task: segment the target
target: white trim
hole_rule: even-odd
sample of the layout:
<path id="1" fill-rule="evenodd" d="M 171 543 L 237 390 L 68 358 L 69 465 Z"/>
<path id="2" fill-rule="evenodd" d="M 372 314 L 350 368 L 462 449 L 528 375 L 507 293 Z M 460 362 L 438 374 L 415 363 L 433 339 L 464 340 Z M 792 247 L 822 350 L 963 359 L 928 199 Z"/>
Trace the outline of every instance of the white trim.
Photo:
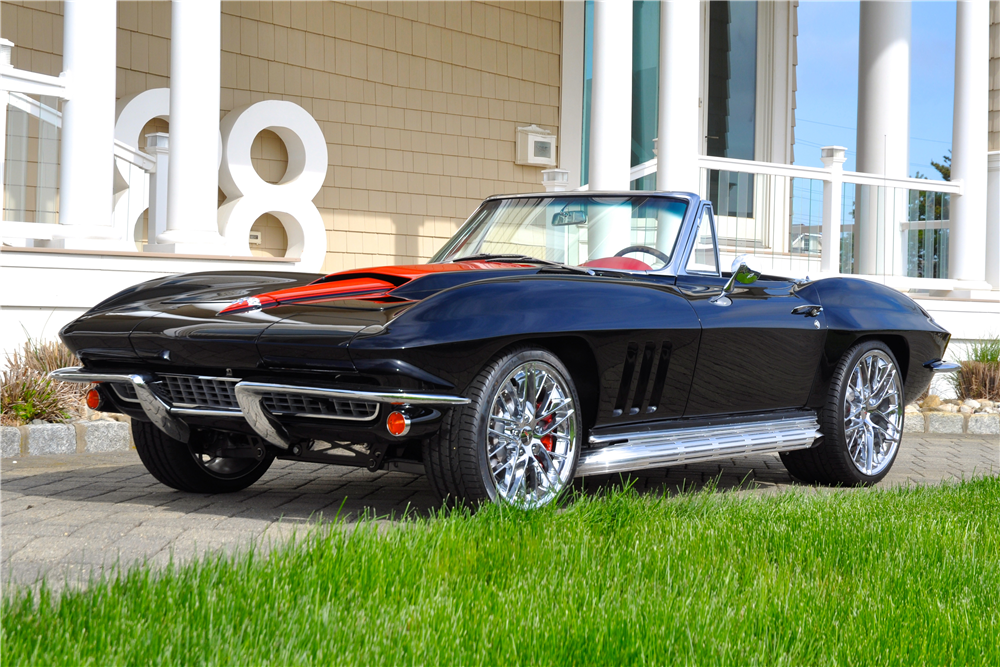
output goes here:
<path id="1" fill-rule="evenodd" d="M 63 99 L 70 99 L 65 73 L 57 77 L 18 69 L 11 67 L 0 67 L 0 90 L 5 90 L 12 93 L 19 93 L 59 97 Z"/>
<path id="2" fill-rule="evenodd" d="M 569 0 L 562 3 L 562 22 L 561 93 L 559 139 L 559 162 L 560 168 L 568 171 L 570 186 L 578 186 L 582 181 L 582 152 L 585 32 L 585 2 L 581 0 Z"/>

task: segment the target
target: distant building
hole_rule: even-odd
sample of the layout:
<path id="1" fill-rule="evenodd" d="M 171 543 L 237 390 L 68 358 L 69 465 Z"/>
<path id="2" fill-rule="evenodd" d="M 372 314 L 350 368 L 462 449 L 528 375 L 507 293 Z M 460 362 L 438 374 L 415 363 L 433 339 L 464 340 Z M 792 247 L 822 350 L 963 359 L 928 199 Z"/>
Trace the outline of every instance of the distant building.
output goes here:
<path id="1" fill-rule="evenodd" d="M 217 0 L 0 2 L 0 93 L 7 104 L 2 146 L 4 199 L 0 261 L 0 346 L 10 348 L 27 334 L 49 338 L 68 320 L 120 288 L 166 273 L 263 266 L 326 272 L 376 265 L 425 262 L 488 194 L 559 189 L 690 190 L 712 198 L 725 257 L 754 252 L 781 274 L 853 273 L 907 290 L 960 340 L 1000 334 L 1000 7 L 984 0 L 958 1 L 952 182 L 908 179 L 910 2 L 861 2 L 857 173 L 843 173 L 843 149 L 823 148 L 825 169 L 794 166 L 795 144 L 797 1 L 739 2 L 224 2 Z"/>

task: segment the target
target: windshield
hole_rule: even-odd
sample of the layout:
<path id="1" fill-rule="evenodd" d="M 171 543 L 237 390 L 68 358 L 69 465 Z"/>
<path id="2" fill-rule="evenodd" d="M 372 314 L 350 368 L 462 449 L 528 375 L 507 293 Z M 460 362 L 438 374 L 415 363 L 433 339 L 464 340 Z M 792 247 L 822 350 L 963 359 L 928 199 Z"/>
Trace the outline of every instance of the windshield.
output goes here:
<path id="1" fill-rule="evenodd" d="M 599 196 L 553 196 L 491 200 L 485 203 L 430 261 L 445 262 L 480 255 L 499 255 L 522 256 L 574 266 L 635 270 L 657 270 L 669 263 L 687 206 L 687 201 L 656 196 L 613 197 Z"/>

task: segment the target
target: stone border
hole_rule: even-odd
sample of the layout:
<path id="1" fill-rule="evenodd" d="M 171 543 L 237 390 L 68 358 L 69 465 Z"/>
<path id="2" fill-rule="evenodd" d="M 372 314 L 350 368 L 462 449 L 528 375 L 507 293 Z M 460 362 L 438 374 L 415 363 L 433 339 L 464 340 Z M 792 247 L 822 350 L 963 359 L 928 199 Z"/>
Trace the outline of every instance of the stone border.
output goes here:
<path id="1" fill-rule="evenodd" d="M 94 453 L 129 450 L 134 448 L 130 425 L 124 422 L 100 420 L 96 421 L 84 421 L 68 424 L 38 424 L 15 427 L 0 427 L 0 457 L 5 458 L 34 455 L 54 455 L 78 453 Z M 1000 414 L 968 414 L 945 412 L 918 412 L 906 411 L 904 433 L 991 435 L 1000 435 Z"/>
<path id="2" fill-rule="evenodd" d="M 907 411 L 905 415 L 904 432 L 942 434 L 1000 435 L 1000 414 L 967 414 L 951 412 L 917 412 Z"/>
<path id="3" fill-rule="evenodd" d="M 16 427 L 0 427 L 0 457 L 5 458 L 34 455 L 54 455 L 80 453 L 93 453 L 130 450 L 134 447 L 130 425 L 124 422 L 99 420 L 101 421 L 84 421 L 67 424 L 35 424 Z"/>

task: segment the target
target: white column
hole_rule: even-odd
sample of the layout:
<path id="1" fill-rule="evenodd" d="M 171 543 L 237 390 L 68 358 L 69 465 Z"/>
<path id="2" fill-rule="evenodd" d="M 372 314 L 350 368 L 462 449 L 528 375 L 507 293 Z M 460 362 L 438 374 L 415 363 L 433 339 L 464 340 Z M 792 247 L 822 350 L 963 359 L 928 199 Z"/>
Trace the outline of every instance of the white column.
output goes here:
<path id="1" fill-rule="evenodd" d="M 218 228 L 218 160 L 217 152 L 220 122 L 221 0 L 173 0 L 171 14 L 171 59 L 169 157 L 166 231 L 156 237 L 157 244 L 146 248 L 152 251 L 198 254 L 224 254 L 224 243 Z"/>
<path id="2" fill-rule="evenodd" d="M 828 146 L 821 149 L 821 159 L 824 165 L 830 172 L 830 181 L 824 181 L 823 192 L 822 241 L 821 271 L 828 273 L 840 273 L 840 245 L 843 179 L 843 165 L 846 160 L 846 148 L 839 146 Z"/>
<path id="3" fill-rule="evenodd" d="M 69 99 L 63 104 L 60 155 L 60 224 L 88 228 L 86 235 L 94 238 L 69 238 L 60 243 L 66 247 L 108 248 L 108 242 L 95 239 L 115 236 L 112 224 L 115 107 L 116 99 L 116 34 L 117 20 L 115 0 L 67 0 L 64 4 L 63 33 L 63 70 L 68 79 Z"/>
<path id="4" fill-rule="evenodd" d="M 982 282 L 986 277 L 986 260 L 985 245 L 987 210 L 989 75 L 989 6 L 987 0 L 959 0 L 956 4 L 956 38 L 953 137 L 951 175 L 953 181 L 963 181 L 963 195 L 951 197 L 951 229 L 949 235 L 949 278 Z"/>
<path id="5" fill-rule="evenodd" d="M 589 168 L 589 190 L 594 191 L 626 191 L 630 189 L 632 83 L 632 44 L 633 22 L 632 3 L 612 0 L 594 0 L 593 75 L 591 113 Z M 624 207 L 615 207 L 588 230 L 588 258 L 608 257 L 630 244 L 630 230 Z"/>
<path id="6" fill-rule="evenodd" d="M 986 252 L 985 256 L 986 270 L 986 279 L 992 286 L 994 290 L 1000 289 L 1000 151 L 993 151 L 988 154 L 988 170 L 986 232 Z"/>
<path id="7" fill-rule="evenodd" d="M 697 193 L 699 189 L 700 173 L 697 160 L 701 141 L 699 134 L 699 71 L 697 58 L 701 51 L 700 3 L 687 0 L 667 0 L 660 3 L 659 110 L 657 152 L 657 189 L 662 190 L 687 191 Z"/>
<path id="8" fill-rule="evenodd" d="M 908 161 L 910 73 L 911 3 L 880 0 L 860 2 L 859 67 L 857 137 L 857 171 L 893 177 L 908 177 Z M 896 197 L 889 191 L 879 197 L 872 187 L 866 199 L 870 204 L 863 209 L 858 207 L 860 229 L 856 231 L 856 251 L 859 272 L 863 274 L 889 274 L 899 270 L 902 251 L 898 223 L 905 210 L 896 210 Z M 879 223 L 880 204 L 885 218 Z M 862 201 L 860 186 L 857 201 Z"/>
<path id="9" fill-rule="evenodd" d="M 558 150 L 559 154 L 559 167 L 569 172 L 569 181 L 574 189 L 583 184 L 584 176 L 581 171 L 583 135 L 583 115 L 582 102 L 584 98 L 585 32 L 585 2 L 563 2 L 562 7 L 562 54 L 560 59 L 562 75 L 560 92 L 561 98 Z"/>

